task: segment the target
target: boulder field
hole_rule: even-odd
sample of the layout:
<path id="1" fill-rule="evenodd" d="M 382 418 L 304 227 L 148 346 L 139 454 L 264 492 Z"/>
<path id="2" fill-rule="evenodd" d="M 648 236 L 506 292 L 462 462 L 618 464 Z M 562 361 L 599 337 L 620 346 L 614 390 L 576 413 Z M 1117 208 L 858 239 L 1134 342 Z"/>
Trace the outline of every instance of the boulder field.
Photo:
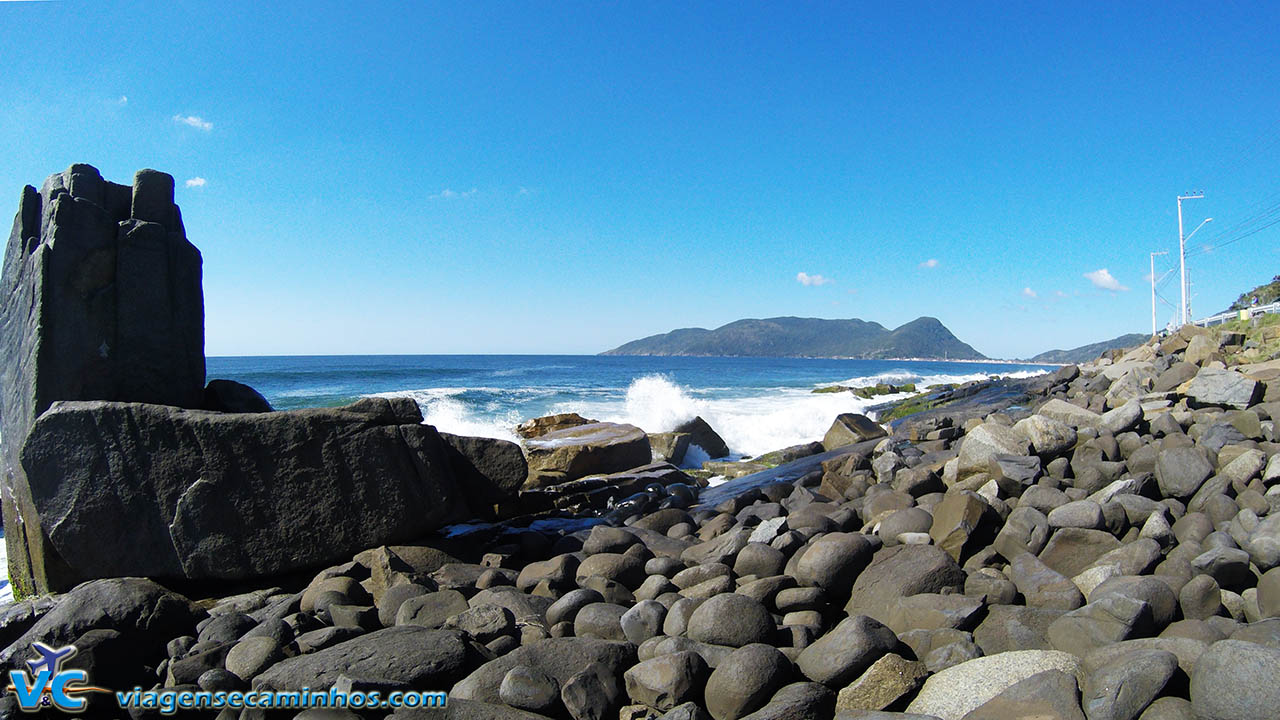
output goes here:
<path id="1" fill-rule="evenodd" d="M 114 682 L 173 689 L 406 689 L 450 691 L 447 710 L 342 711 L 332 718 L 752 719 L 973 720 L 1005 718 L 1263 720 L 1280 708 L 1280 458 L 1276 432 L 1280 362 L 1235 363 L 1230 334 L 1187 329 L 1169 338 L 1045 376 L 1015 405 L 971 418 L 934 409 L 881 428 L 863 417 L 840 417 L 816 454 L 718 486 L 689 507 L 648 508 L 570 532 L 521 522 L 487 526 L 460 537 L 375 546 L 296 584 L 187 596 L 143 578 L 94 579 L 64 594 L 22 601 L 0 611 L 1 662 L 20 663 L 35 640 L 81 647 L 75 662 Z M 622 476 L 679 478 L 676 468 L 657 465 Z M 1211 351 L 1186 358 L 1191 343 Z M 312 717 L 280 710 L 269 717 Z"/>

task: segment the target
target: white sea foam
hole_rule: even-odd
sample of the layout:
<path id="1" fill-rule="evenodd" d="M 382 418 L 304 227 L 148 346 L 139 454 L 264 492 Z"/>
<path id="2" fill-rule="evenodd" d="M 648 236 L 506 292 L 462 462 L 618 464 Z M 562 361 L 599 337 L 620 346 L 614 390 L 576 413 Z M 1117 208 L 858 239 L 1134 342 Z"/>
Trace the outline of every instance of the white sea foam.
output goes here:
<path id="1" fill-rule="evenodd" d="M 426 421 L 444 432 L 517 441 L 513 426 L 538 414 L 573 412 L 600 420 L 633 424 L 650 433 L 666 432 L 699 415 L 723 437 L 734 456 L 752 456 L 793 445 L 821 439 L 838 413 L 865 412 L 872 406 L 910 396 L 907 392 L 864 399 L 848 393 L 813 393 L 811 387 L 743 388 L 688 388 L 663 375 L 651 374 L 634 379 L 624 393 L 608 388 L 527 387 L 509 389 L 444 387 L 386 393 L 382 396 L 409 396 L 418 401 Z M 1045 371 L 1027 370 L 1004 373 L 924 374 L 903 368 L 816 386 L 836 384 L 858 387 L 883 382 L 897 384 L 913 382 L 921 389 L 931 384 L 960 383 L 997 376 L 1023 378 L 1038 375 Z M 490 393 L 495 398 L 485 403 L 461 397 L 469 393 Z M 685 465 L 696 466 L 705 453 L 693 452 Z M 573 399 L 550 403 L 556 395 Z"/>
<path id="2" fill-rule="evenodd" d="M 459 396 L 469 391 L 498 393 L 503 391 L 493 388 L 472 388 L 442 387 L 380 393 L 375 396 L 384 397 L 410 397 L 418 403 L 426 423 L 436 427 L 440 431 L 460 435 L 497 438 L 514 441 L 518 440 L 513 427 L 523 420 L 519 411 L 514 409 L 500 410 L 478 407 L 461 400 Z"/>

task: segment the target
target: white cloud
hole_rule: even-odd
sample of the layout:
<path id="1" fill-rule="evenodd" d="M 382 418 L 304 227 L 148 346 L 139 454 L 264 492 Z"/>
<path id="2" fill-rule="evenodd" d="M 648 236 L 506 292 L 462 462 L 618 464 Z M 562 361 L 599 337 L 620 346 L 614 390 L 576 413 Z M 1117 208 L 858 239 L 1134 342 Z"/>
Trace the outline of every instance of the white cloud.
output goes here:
<path id="1" fill-rule="evenodd" d="M 205 186 L 207 182 L 205 178 L 197 176 L 189 179 L 185 181 L 185 186 L 189 188 L 200 188 Z"/>
<path id="2" fill-rule="evenodd" d="M 518 195 L 523 196 L 532 194 L 533 191 L 526 187 L 520 186 L 518 191 Z"/>
<path id="3" fill-rule="evenodd" d="M 446 188 L 439 192 L 428 196 L 428 200 L 451 200 L 473 196 L 477 191 L 476 187 L 466 191 L 455 191 L 449 188 Z"/>
<path id="4" fill-rule="evenodd" d="M 1037 293 L 1029 287 L 1024 287 L 1022 291 L 1022 295 L 1029 298 L 1037 298 Z"/>
<path id="5" fill-rule="evenodd" d="M 920 268 L 929 269 L 936 268 L 939 264 L 939 260 L 931 258 L 919 264 Z"/>
<path id="6" fill-rule="evenodd" d="M 213 130 L 213 124 L 198 116 L 192 115 L 183 116 L 183 115 L 174 115 L 173 120 L 178 123 L 186 125 L 193 128 L 207 132 Z"/>
<path id="7" fill-rule="evenodd" d="M 121 95 L 117 102 L 119 106 L 123 106 L 127 105 L 128 101 L 128 97 L 125 95 Z"/>
<path id="8" fill-rule="evenodd" d="M 832 283 L 832 279 L 819 274 L 810 275 L 804 272 L 799 272 L 796 276 L 796 280 L 803 285 L 808 286 L 819 286 Z"/>
<path id="9" fill-rule="evenodd" d="M 1055 296 L 1059 298 L 1063 298 L 1068 297 L 1066 293 L 1060 290 L 1056 290 L 1058 291 L 1055 291 Z"/>
<path id="10" fill-rule="evenodd" d="M 1083 276 L 1087 279 L 1097 288 L 1113 291 L 1128 291 L 1129 288 L 1120 284 L 1109 272 L 1107 268 L 1103 268 L 1095 271 L 1084 273 Z"/>

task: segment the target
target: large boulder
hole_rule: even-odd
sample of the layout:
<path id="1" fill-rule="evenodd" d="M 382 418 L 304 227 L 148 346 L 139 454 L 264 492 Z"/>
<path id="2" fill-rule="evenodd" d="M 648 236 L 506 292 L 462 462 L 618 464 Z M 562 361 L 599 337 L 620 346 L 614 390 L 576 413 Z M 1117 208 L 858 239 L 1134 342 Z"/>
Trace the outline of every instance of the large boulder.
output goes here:
<path id="1" fill-rule="evenodd" d="M 75 165 L 48 178 L 39 192 L 29 185 L 23 190 L 5 254 L 0 307 L 0 475 L 11 578 L 18 593 L 70 588 L 75 579 L 48 553 L 20 461 L 21 445 L 38 417 L 57 400 L 135 401 L 196 408 L 202 405 L 205 385 L 201 253 L 186 238 L 180 211 L 173 201 L 174 178 L 152 170 L 139 170 L 131 187 L 105 181 L 95 167 Z"/>
<path id="2" fill-rule="evenodd" d="M 883 427 L 864 415 L 853 413 L 842 413 L 836 417 L 823 439 L 822 444 L 825 450 L 829 451 L 861 442 L 886 436 L 887 432 Z"/>
<path id="3" fill-rule="evenodd" d="M 144 657 L 153 663 L 156 655 L 162 655 L 167 640 L 193 632 L 199 612 L 189 600 L 165 589 L 153 581 L 142 578 L 111 578 L 84 583 L 71 590 L 25 632 L 0 653 L 0 666 L 26 670 L 26 661 L 39 657 L 31 644 L 38 641 L 55 648 L 80 643 L 81 638 L 96 631 L 111 631 L 119 634 L 122 641 L 133 646 L 133 654 Z M 135 670 L 146 674 L 140 664 Z"/>
<path id="4" fill-rule="evenodd" d="M 450 703 L 455 699 L 474 700 L 500 704 L 499 690 L 502 680 L 512 668 L 523 665 L 541 672 L 553 678 L 563 687 L 575 674 L 594 663 L 599 663 L 609 677 L 620 677 L 624 669 L 636 664 L 636 648 L 628 643 L 585 638 L 544 638 L 484 664 L 455 684 L 450 692 Z"/>
<path id="5" fill-rule="evenodd" d="M 589 475 L 614 473 L 648 464 L 651 460 L 651 448 L 648 437 L 641 429 L 631 425 L 599 422 L 555 430 L 525 441 L 526 454 L 529 472 L 524 488 L 535 488 L 585 477 Z"/>
<path id="6" fill-rule="evenodd" d="M 563 413 L 530 419 L 516 426 L 514 431 L 522 438 L 535 438 L 551 432 L 597 422 L 597 421 L 585 418 L 576 413 Z"/>
<path id="7" fill-rule="evenodd" d="M 689 446 L 696 446 L 700 448 L 711 458 L 718 458 L 728 456 L 730 451 L 724 440 L 708 423 L 699 416 L 695 416 L 694 418 L 680 424 L 672 431 L 676 434 L 687 435 Z"/>
<path id="8" fill-rule="evenodd" d="M 57 403 L 36 422 L 22 451 L 22 465 L 30 486 L 29 522 L 38 522 L 48 542 L 40 566 L 60 565 L 63 572 L 41 579 L 52 589 L 66 589 L 67 579 L 137 575 L 197 579 L 237 579 L 267 576 L 340 561 L 365 548 L 412 539 L 459 516 L 458 494 L 443 442 L 410 399 L 366 398 L 344 408 L 249 414 L 223 414 L 154 405 L 95 402 Z"/>
<path id="9" fill-rule="evenodd" d="M 1246 408 L 1262 399 L 1264 385 L 1234 370 L 1204 368 L 1186 386 L 1185 394 L 1193 406 L 1223 406 L 1239 408 Z"/>
<path id="10" fill-rule="evenodd" d="M 959 475 L 964 477 L 977 472 L 986 472 L 992 459 L 999 455 L 1027 456 L 1031 449 L 1031 444 L 1026 436 L 1010 427 L 993 423 L 985 423 L 976 427 L 965 436 L 959 451 L 958 467 Z"/>
<path id="11" fill-rule="evenodd" d="M 520 446 L 512 442 L 500 439 L 462 436 L 440 432 L 440 437 L 444 440 L 452 471 L 473 512 L 486 516 L 495 515 L 495 506 L 513 501 L 528 475 L 527 464 Z"/>
<path id="12" fill-rule="evenodd" d="M 1080 660 L 1065 652 L 1038 650 L 1021 650 L 973 659 L 948 668 L 930 677 L 914 700 L 906 707 L 906 712 L 935 716 L 943 720 L 959 720 L 1021 681 L 1043 672 L 1057 670 L 1078 678 L 1081 674 Z"/>
<path id="13" fill-rule="evenodd" d="M 298 691 L 308 688 L 314 691 L 326 691 L 344 675 L 353 679 L 398 684 L 417 690 L 436 690 L 448 686 L 464 675 L 474 655 L 461 631 L 435 630 L 417 626 L 397 626 L 366 634 L 319 651 L 284 660 L 271 666 L 253 680 L 254 690 Z"/>
<path id="14" fill-rule="evenodd" d="M 1275 717 L 1280 703 L 1280 685 L 1277 681 L 1277 675 L 1280 671 L 1280 650 L 1240 640 L 1224 640 L 1214 644 L 1197 660 L 1191 673 L 1190 698 L 1197 717 L 1206 720 L 1261 720 Z"/>

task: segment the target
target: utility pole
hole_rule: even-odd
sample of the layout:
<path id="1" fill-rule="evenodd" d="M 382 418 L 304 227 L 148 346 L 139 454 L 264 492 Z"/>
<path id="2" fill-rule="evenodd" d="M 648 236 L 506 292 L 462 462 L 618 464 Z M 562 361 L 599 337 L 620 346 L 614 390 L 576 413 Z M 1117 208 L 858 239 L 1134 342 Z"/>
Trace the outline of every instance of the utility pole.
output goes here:
<path id="1" fill-rule="evenodd" d="M 1156 279 L 1154 273 L 1154 257 L 1158 255 L 1164 255 L 1169 254 L 1166 252 L 1154 252 L 1150 253 L 1150 266 L 1152 321 L 1152 337 L 1156 336 L 1157 332 L 1156 305 L 1156 290 L 1155 292 Z"/>
<path id="2" fill-rule="evenodd" d="M 1177 199 L 1180 251 L 1181 283 L 1181 313 L 1180 326 L 1186 325 L 1189 321 L 1187 298 L 1187 284 L 1185 256 L 1185 240 L 1182 213 L 1182 200 L 1199 199 L 1204 197 L 1202 192 L 1196 191 L 1186 195 L 1179 195 Z"/>

